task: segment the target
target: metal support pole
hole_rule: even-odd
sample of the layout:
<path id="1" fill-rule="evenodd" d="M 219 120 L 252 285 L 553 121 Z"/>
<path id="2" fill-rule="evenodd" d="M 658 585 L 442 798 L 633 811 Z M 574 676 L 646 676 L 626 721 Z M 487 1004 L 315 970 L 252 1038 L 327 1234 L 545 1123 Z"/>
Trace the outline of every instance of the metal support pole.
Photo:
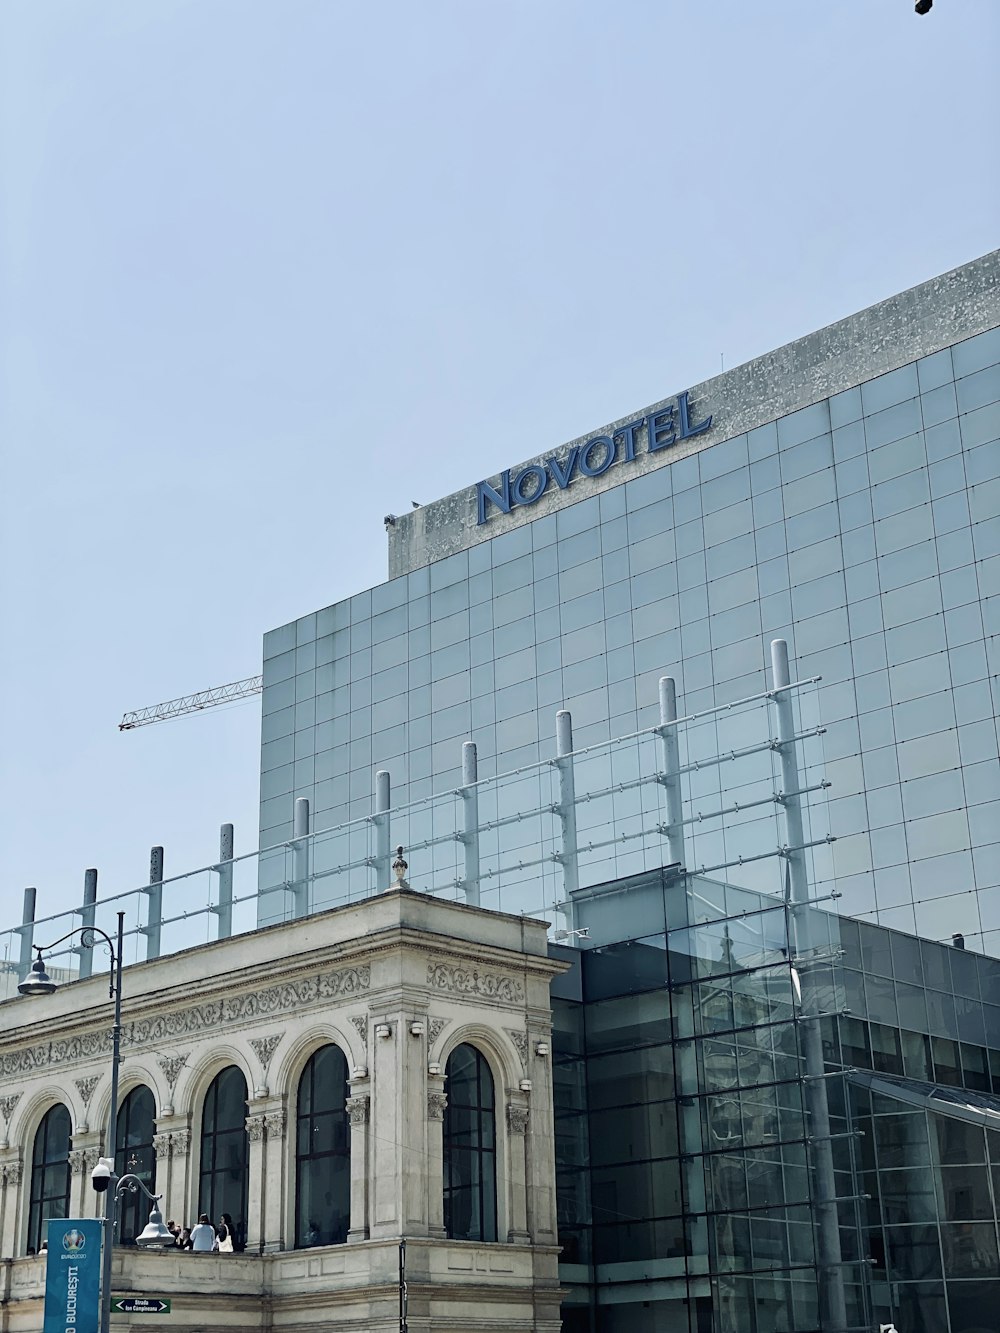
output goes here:
<path id="1" fill-rule="evenodd" d="M 476 906 L 480 904 L 479 794 L 478 787 L 478 755 L 476 743 L 472 741 L 465 741 L 462 748 L 462 771 L 463 831 L 461 837 L 464 848 L 464 879 L 463 888 L 467 904 Z"/>
<path id="2" fill-rule="evenodd" d="M 220 825 L 219 863 L 218 868 L 219 881 L 218 904 L 218 939 L 230 938 L 232 934 L 233 869 L 234 843 L 234 827 L 231 822 Z"/>
<path id="3" fill-rule="evenodd" d="M 95 867 L 85 870 L 84 894 L 82 906 L 80 910 L 81 924 L 84 930 L 94 927 L 97 895 L 98 872 Z M 81 979 L 91 977 L 93 968 L 93 941 L 88 944 L 81 944 L 76 950 L 79 959 L 78 972 Z"/>
<path id="4" fill-rule="evenodd" d="M 669 861 L 682 867 L 686 864 L 684 842 L 683 811 L 681 787 L 679 772 L 680 766 L 677 721 L 676 682 L 672 677 L 662 677 L 659 682 L 660 728 L 662 775 L 661 779 L 666 798 L 668 825 L 667 836 Z"/>
<path id="5" fill-rule="evenodd" d="M 391 864 L 392 860 L 391 845 L 390 809 L 391 801 L 391 774 L 385 770 L 378 770 L 375 776 L 375 806 L 374 821 L 376 833 L 375 838 L 375 855 L 374 860 L 376 884 L 376 892 L 383 892 L 391 887 Z"/>
<path id="6" fill-rule="evenodd" d="M 561 851 L 558 856 L 563 872 L 564 910 L 567 931 L 573 930 L 575 910 L 574 895 L 579 888 L 578 848 L 573 750 L 572 717 L 568 710 L 560 710 L 556 716 L 556 739 L 557 753 L 556 766 L 559 774 L 560 784 L 558 811 L 561 831 Z"/>
<path id="7" fill-rule="evenodd" d="M 309 798 L 301 797 L 295 800 L 293 812 L 293 881 L 292 885 L 293 905 L 292 915 L 295 920 L 309 915 L 309 851 L 310 807 Z"/>
<path id="8" fill-rule="evenodd" d="M 406 1243 L 405 1238 L 401 1238 L 399 1245 L 399 1255 L 398 1262 L 399 1276 L 398 1280 L 399 1288 L 399 1327 L 400 1333 L 408 1333 L 408 1291 L 406 1277 Z"/>
<path id="9" fill-rule="evenodd" d="M 140 930 L 146 937 L 146 957 L 148 961 L 160 957 L 161 942 L 162 898 L 162 884 L 164 869 L 164 850 L 162 846 L 153 846 L 150 853 L 149 887 L 143 891 L 147 896 L 147 924 Z"/>
<path id="10" fill-rule="evenodd" d="M 112 1259 L 116 1188 L 115 1160 L 117 1149 L 117 1120 L 121 1035 L 123 934 L 124 930 L 124 912 L 117 912 L 117 947 L 112 963 L 114 1006 L 114 1024 L 112 1034 L 111 1096 L 108 1128 L 104 1154 L 110 1161 L 111 1175 L 105 1199 L 101 1284 L 100 1333 L 110 1333 Z M 162 879 L 162 848 L 160 866 Z"/>
<path id="11" fill-rule="evenodd" d="M 16 929 L 20 935 L 20 948 L 19 975 L 23 977 L 28 973 L 32 965 L 33 940 L 36 903 L 36 887 L 24 888 L 22 918 L 22 925 Z"/>
<path id="12" fill-rule="evenodd" d="M 828 1097 L 820 1022 L 806 1022 L 797 1025 L 806 1075 L 804 1084 L 805 1100 L 809 1116 L 817 1228 L 817 1245 L 824 1327 L 837 1331 L 847 1327 L 847 1320 Z M 810 895 L 804 851 L 800 850 L 804 842 L 799 779 L 792 703 L 787 642 L 779 638 L 771 642 L 772 680 L 776 710 L 787 848 L 790 946 L 793 959 L 800 964 L 801 1010 L 806 1018 L 817 1011 L 815 986 L 809 960 L 811 950 L 809 912 Z"/>

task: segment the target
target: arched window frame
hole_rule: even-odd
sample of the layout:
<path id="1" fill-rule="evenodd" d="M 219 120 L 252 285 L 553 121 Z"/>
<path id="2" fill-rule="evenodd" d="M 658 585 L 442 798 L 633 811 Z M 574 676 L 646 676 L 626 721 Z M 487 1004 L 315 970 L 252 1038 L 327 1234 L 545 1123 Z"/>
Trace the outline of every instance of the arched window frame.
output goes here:
<path id="1" fill-rule="evenodd" d="M 294 1244 L 296 1248 L 345 1243 L 351 1222 L 351 1132 L 347 1101 L 350 1094 L 348 1057 L 337 1043 L 329 1042 L 315 1049 L 304 1064 L 296 1085 L 295 1107 L 294 1208 Z M 332 1169 L 336 1196 L 325 1209 L 317 1210 L 308 1197 L 318 1163 L 330 1164 L 325 1169 Z M 332 1077 L 329 1089 L 317 1089 L 316 1082 L 322 1063 L 331 1058 L 328 1052 L 334 1052 Z M 317 1139 L 330 1145 L 316 1152 L 311 1149 Z"/>
<path id="2" fill-rule="evenodd" d="M 43 1116 L 35 1133 L 32 1149 L 29 1201 L 27 1248 L 37 1253 L 46 1237 L 46 1223 L 48 1219 L 68 1216 L 70 1207 L 71 1175 L 68 1156 L 71 1144 L 72 1122 L 69 1110 L 63 1103 L 55 1103 Z"/>
<path id="3" fill-rule="evenodd" d="M 446 1067 L 446 1102 L 443 1127 L 443 1158 L 444 1224 L 448 1238 L 495 1242 L 499 1239 L 498 1148 L 496 1078 L 490 1062 L 477 1045 L 466 1041 L 454 1047 L 448 1056 Z M 457 1196 L 466 1190 L 470 1192 L 468 1229 L 461 1229 L 455 1215 Z M 456 1056 L 467 1060 L 466 1051 L 474 1055 L 472 1079 L 456 1079 Z M 466 1133 L 469 1137 L 468 1145 L 461 1140 Z M 469 1128 L 458 1128 L 463 1121 Z M 465 1100 L 467 1089 L 471 1095 Z"/>
<path id="4" fill-rule="evenodd" d="M 126 1174 L 136 1174 L 151 1192 L 155 1194 L 156 1162 L 154 1144 L 156 1107 L 154 1094 L 146 1084 L 140 1084 L 129 1091 L 119 1106 L 116 1133 L 116 1174 L 120 1177 Z M 124 1191 L 118 1202 L 116 1242 L 125 1245 L 134 1245 L 135 1237 L 142 1231 L 148 1219 L 150 1204 L 140 1192 L 132 1193 Z"/>
<path id="5" fill-rule="evenodd" d="M 203 1212 L 207 1213 L 213 1225 L 217 1224 L 222 1212 L 230 1212 L 235 1223 L 237 1248 L 242 1249 L 245 1240 L 248 1216 L 249 1182 L 249 1139 L 246 1129 L 246 1113 L 249 1085 L 243 1071 L 237 1064 L 231 1064 L 216 1072 L 203 1097 L 199 1140 L 198 1201 L 195 1216 Z M 219 1099 L 224 1090 L 224 1082 L 231 1085 L 230 1097 L 242 1090 L 235 1100 L 240 1108 L 231 1125 L 219 1126 Z M 220 1178 L 233 1174 L 232 1168 L 220 1163 L 220 1156 L 228 1149 L 238 1149 L 237 1160 L 242 1159 L 238 1180 L 234 1180 L 230 1188 L 220 1188 Z"/>

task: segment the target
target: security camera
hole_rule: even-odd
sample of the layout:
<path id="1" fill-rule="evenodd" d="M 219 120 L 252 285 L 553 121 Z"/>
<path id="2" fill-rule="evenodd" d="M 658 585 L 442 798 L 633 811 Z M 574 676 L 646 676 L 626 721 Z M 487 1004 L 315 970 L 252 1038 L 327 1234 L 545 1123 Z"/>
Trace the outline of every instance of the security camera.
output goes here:
<path id="1" fill-rule="evenodd" d="M 109 1189 L 113 1174 L 113 1164 L 110 1159 L 101 1157 L 93 1169 L 91 1178 L 94 1190 L 99 1193 L 104 1193 Z"/>

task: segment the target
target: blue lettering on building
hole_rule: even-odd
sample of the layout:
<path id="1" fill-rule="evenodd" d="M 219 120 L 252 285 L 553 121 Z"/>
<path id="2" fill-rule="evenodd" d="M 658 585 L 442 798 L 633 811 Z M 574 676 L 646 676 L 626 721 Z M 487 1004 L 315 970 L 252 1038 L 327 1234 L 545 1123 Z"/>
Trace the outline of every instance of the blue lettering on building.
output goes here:
<path id="1" fill-rule="evenodd" d="M 489 506 L 507 515 L 514 507 L 534 504 L 546 491 L 551 480 L 560 491 L 567 489 L 576 476 L 599 477 L 615 464 L 634 461 L 639 450 L 637 433 L 645 426 L 646 453 L 655 453 L 710 430 L 713 418 L 709 415 L 700 421 L 693 420 L 688 392 L 682 392 L 670 404 L 624 425 L 610 435 L 596 435 L 584 445 L 571 448 L 564 458 L 549 457 L 544 464 L 529 464 L 513 475 L 508 468 L 500 475 L 498 488 L 484 481 L 477 485 L 477 526 L 485 523 L 490 515 Z"/>

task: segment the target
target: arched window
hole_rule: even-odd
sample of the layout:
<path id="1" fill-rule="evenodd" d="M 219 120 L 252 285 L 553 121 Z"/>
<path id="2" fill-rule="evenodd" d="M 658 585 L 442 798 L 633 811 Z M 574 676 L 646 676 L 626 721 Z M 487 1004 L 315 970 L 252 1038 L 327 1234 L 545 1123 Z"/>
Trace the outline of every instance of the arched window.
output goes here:
<path id="1" fill-rule="evenodd" d="M 242 1248 L 246 1232 L 249 1157 L 246 1124 L 247 1083 L 241 1071 L 233 1065 L 222 1071 L 213 1081 L 206 1095 L 202 1120 L 198 1211 L 206 1213 L 213 1224 L 217 1224 L 223 1212 L 230 1213 L 235 1225 L 237 1248 Z"/>
<path id="2" fill-rule="evenodd" d="M 333 1044 L 315 1051 L 303 1071 L 298 1088 L 296 1146 L 296 1247 L 341 1243 L 346 1241 L 350 1220 L 350 1132 L 346 1101 L 349 1092 L 347 1061 L 342 1051 Z"/>
<path id="3" fill-rule="evenodd" d="M 495 1100 L 493 1078 L 487 1062 L 478 1050 L 466 1044 L 457 1047 L 449 1057 L 446 1068 L 447 1101 L 443 1127 L 444 1173 L 444 1218 L 448 1238 L 482 1241 L 497 1241 Z"/>
<path id="4" fill-rule="evenodd" d="M 154 1095 L 147 1086 L 139 1086 L 129 1093 L 118 1111 L 116 1135 L 116 1172 L 119 1177 L 128 1174 L 135 1174 L 151 1192 L 155 1192 L 155 1155 L 153 1143 L 155 1115 Z M 132 1193 L 122 1192 L 118 1206 L 118 1242 L 127 1245 L 134 1244 L 135 1238 L 145 1227 L 151 1206 L 140 1192 Z"/>
<path id="5" fill-rule="evenodd" d="M 46 1223 L 49 1218 L 66 1218 L 69 1212 L 70 1196 L 70 1171 L 68 1157 L 70 1146 L 71 1121 L 67 1108 L 58 1103 L 46 1113 L 35 1135 L 32 1158 L 27 1246 L 30 1251 L 37 1253 L 46 1237 Z"/>

